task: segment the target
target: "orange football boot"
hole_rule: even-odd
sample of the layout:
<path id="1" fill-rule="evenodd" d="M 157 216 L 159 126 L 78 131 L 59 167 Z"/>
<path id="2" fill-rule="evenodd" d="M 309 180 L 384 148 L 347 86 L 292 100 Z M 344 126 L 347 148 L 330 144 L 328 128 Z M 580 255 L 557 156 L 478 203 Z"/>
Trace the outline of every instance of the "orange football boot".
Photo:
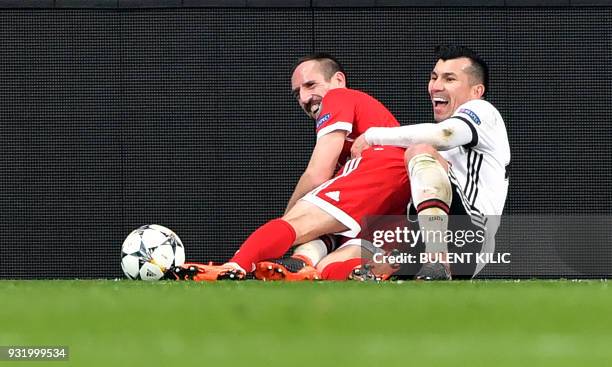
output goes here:
<path id="1" fill-rule="evenodd" d="M 258 279 L 268 281 L 276 281 L 280 280 L 289 281 L 294 281 L 317 280 L 321 278 L 318 272 L 308 259 L 299 255 L 296 255 L 292 257 L 265 261 L 257 263 L 254 273 L 255 278 Z"/>
<path id="2" fill-rule="evenodd" d="M 184 263 L 183 265 L 174 267 L 168 273 L 170 274 L 167 277 L 171 279 L 182 280 L 205 281 L 227 280 L 240 280 L 245 278 L 246 274 L 242 271 L 231 266 L 225 265 L 214 265 L 211 261 L 207 265 L 196 263 Z"/>

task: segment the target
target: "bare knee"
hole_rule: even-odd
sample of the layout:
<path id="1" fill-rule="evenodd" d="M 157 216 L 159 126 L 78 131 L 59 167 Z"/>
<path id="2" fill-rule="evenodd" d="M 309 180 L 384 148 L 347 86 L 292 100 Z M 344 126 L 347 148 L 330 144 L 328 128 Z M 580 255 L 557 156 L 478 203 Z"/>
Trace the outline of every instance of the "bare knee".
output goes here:
<path id="1" fill-rule="evenodd" d="M 447 162 L 432 145 L 426 144 L 416 144 L 407 148 L 404 157 L 405 163 L 407 167 L 411 159 L 418 155 L 423 154 L 428 154 L 434 157 L 443 167 L 448 172 L 448 164 Z"/>

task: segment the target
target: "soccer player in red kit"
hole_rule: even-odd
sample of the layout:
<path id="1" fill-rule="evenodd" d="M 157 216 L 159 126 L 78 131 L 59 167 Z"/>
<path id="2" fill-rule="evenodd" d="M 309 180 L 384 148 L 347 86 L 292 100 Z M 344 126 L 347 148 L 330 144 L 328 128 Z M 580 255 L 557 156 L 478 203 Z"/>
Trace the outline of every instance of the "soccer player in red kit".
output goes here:
<path id="1" fill-rule="evenodd" d="M 404 215 L 410 198 L 410 187 L 404 163 L 404 148 L 376 146 L 364 152 L 360 158 L 348 160 L 353 140 L 371 127 L 398 127 L 399 123 L 379 101 L 365 93 L 347 88 L 345 73 L 338 61 L 328 54 L 313 54 L 300 59 L 293 70 L 291 81 L 293 95 L 307 115 L 314 119 L 317 138 L 308 166 L 299 180 L 282 217 L 268 222 L 252 233 L 228 262 L 219 266 L 188 263 L 176 271 L 177 277 L 198 280 L 239 279 L 254 271 L 257 263 L 264 260 L 280 258 L 292 247 L 315 239 L 326 234 L 337 234 L 350 238 L 358 236 L 361 230 L 362 221 L 369 215 Z"/>

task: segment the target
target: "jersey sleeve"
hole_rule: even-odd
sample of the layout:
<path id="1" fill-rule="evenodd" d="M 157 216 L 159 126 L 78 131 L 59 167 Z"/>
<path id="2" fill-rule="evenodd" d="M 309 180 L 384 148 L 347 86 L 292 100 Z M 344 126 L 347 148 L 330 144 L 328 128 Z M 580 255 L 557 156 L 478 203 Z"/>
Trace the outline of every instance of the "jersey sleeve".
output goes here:
<path id="1" fill-rule="evenodd" d="M 495 135 L 500 128 L 505 129 L 501 117 L 493 105 L 484 100 L 472 100 L 460 106 L 451 118 L 460 120 L 467 124 L 472 132 L 472 137 L 471 141 L 463 146 L 465 148 L 485 149 L 491 146 L 495 140 Z"/>
<path id="2" fill-rule="evenodd" d="M 316 120 L 316 127 L 317 139 L 333 131 L 340 130 L 347 131 L 347 135 L 352 132 L 355 115 L 356 102 L 348 93 L 342 93 L 344 90 L 333 90 L 328 92 L 322 101 L 318 118 Z"/>

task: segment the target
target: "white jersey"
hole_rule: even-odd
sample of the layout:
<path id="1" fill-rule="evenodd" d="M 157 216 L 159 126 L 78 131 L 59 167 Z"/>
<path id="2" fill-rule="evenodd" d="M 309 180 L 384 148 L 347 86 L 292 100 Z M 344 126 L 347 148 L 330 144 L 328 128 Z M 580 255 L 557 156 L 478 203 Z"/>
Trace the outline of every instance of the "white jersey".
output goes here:
<path id="1" fill-rule="evenodd" d="M 462 201 L 468 213 L 476 215 L 501 215 L 504 207 L 508 189 L 507 167 L 510 162 L 510 149 L 505 124 L 498 110 L 487 101 L 478 99 L 467 102 L 458 108 L 451 118 L 463 120 L 472 129 L 473 142 L 440 153 L 451 165 L 450 179 L 460 190 L 463 194 Z"/>
<path id="2" fill-rule="evenodd" d="M 472 100 L 462 105 L 456 110 L 451 119 L 459 119 L 467 123 L 472 131 L 473 140 L 466 145 L 439 152 L 451 165 L 449 172 L 449 179 L 458 189 L 464 207 L 471 217 L 473 223 L 487 228 L 486 239 L 482 251 L 493 253 L 495 246 L 494 237 L 499 225 L 508 190 L 508 182 L 507 167 L 510 162 L 510 151 L 506 128 L 503 120 L 497 109 L 491 104 L 484 100 Z M 482 269 L 483 265 L 477 268 L 476 273 Z"/>
<path id="3" fill-rule="evenodd" d="M 435 146 L 442 157 L 450 163 L 448 176 L 455 189 L 453 195 L 450 215 L 469 214 L 472 224 L 486 229 L 485 242 L 482 248 L 482 252 L 493 253 L 495 246 L 494 237 L 499 226 L 508 190 L 507 166 L 510 162 L 510 149 L 505 124 L 500 114 L 495 107 L 485 100 L 478 99 L 469 101 L 459 106 L 451 117 L 439 123 L 428 123 L 403 126 L 398 128 L 384 128 L 372 127 L 365 132 L 365 140 L 370 145 L 392 145 L 406 148 L 416 144 L 429 144 Z M 460 210 L 455 207 L 458 202 L 465 210 Z M 485 265 L 480 263 L 475 271 L 477 272 Z M 457 147 L 468 139 L 472 139 L 464 145 Z M 446 129 L 454 133 L 448 136 Z"/>

